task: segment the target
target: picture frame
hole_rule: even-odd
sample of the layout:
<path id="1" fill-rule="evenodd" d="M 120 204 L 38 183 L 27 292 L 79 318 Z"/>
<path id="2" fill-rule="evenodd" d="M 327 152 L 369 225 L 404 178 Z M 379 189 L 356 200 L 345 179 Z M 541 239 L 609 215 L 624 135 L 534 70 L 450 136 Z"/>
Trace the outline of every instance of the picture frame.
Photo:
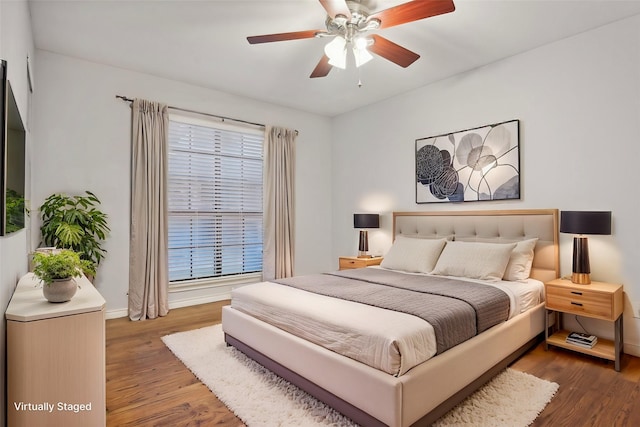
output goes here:
<path id="1" fill-rule="evenodd" d="M 519 120 L 515 119 L 499 123 L 419 139 L 415 140 L 415 170 L 416 204 L 430 203 L 486 201 L 520 199 L 520 175 Z"/>

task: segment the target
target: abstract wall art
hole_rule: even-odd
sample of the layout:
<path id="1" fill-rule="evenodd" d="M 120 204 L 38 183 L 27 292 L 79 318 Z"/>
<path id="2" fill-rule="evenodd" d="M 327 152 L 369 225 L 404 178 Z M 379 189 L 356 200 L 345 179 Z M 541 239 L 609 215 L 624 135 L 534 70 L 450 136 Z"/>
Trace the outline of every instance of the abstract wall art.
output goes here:
<path id="1" fill-rule="evenodd" d="M 485 126 L 416 140 L 415 149 L 416 203 L 460 202 L 520 199 L 519 119 Z"/>

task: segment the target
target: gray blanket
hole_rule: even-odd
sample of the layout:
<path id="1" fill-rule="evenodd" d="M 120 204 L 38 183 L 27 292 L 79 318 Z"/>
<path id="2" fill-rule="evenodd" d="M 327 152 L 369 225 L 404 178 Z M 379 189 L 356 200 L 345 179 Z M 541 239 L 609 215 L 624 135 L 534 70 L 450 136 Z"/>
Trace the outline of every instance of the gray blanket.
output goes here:
<path id="1" fill-rule="evenodd" d="M 508 319 L 510 302 L 508 296 L 502 291 L 492 286 L 435 276 L 412 275 L 381 269 L 369 269 L 365 268 L 339 271 L 325 274 L 311 275 L 275 280 L 275 282 L 319 294 L 343 299 L 415 315 L 429 322 L 435 330 L 438 354 L 443 352 L 497 324 Z"/>

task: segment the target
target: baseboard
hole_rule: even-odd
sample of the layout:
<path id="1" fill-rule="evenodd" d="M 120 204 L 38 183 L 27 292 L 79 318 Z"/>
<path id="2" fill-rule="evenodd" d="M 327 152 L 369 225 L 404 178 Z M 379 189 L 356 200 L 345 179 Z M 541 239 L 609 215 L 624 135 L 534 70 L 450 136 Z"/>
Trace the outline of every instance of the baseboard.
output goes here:
<path id="1" fill-rule="evenodd" d="M 229 291 L 217 293 L 213 295 L 209 295 L 175 300 L 169 300 L 169 308 L 172 309 L 180 308 L 214 302 L 230 299 L 231 295 L 230 290 Z M 128 317 L 128 309 L 123 309 L 107 310 L 105 314 L 105 319 L 113 319 L 117 318 Z"/>
<path id="2" fill-rule="evenodd" d="M 112 319 L 120 318 L 129 316 L 128 315 L 128 309 L 117 309 L 113 310 L 107 310 L 105 313 L 105 317 L 107 320 Z"/>
<path id="3" fill-rule="evenodd" d="M 623 346 L 623 353 L 637 357 L 640 357 L 640 345 L 634 344 L 625 343 Z"/>
<path id="4" fill-rule="evenodd" d="M 210 295 L 185 299 L 170 301 L 169 305 L 170 309 L 179 308 L 208 303 L 231 299 L 231 295 L 229 291 L 228 293 L 222 293 L 214 295 Z"/>

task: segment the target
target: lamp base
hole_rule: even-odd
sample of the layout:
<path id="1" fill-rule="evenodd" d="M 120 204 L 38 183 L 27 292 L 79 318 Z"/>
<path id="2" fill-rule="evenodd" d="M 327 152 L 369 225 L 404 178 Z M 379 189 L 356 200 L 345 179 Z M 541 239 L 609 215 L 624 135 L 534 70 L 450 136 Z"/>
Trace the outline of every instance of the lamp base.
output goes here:
<path id="1" fill-rule="evenodd" d="M 360 230 L 359 237 L 359 247 L 358 258 L 370 258 L 367 254 L 368 248 L 368 235 L 367 230 Z"/>
<path id="2" fill-rule="evenodd" d="M 588 273 L 572 273 L 571 279 L 572 283 L 578 284 L 587 285 L 591 283 L 590 274 Z"/>
<path id="3" fill-rule="evenodd" d="M 364 252 L 359 252 L 357 258 L 373 258 L 373 256 L 366 253 L 367 252 L 362 253 Z"/>
<path id="4" fill-rule="evenodd" d="M 573 240 L 573 260 L 572 277 L 571 281 L 576 284 L 591 284 L 590 275 L 590 266 L 589 257 L 588 240 L 586 236 L 576 236 Z"/>

